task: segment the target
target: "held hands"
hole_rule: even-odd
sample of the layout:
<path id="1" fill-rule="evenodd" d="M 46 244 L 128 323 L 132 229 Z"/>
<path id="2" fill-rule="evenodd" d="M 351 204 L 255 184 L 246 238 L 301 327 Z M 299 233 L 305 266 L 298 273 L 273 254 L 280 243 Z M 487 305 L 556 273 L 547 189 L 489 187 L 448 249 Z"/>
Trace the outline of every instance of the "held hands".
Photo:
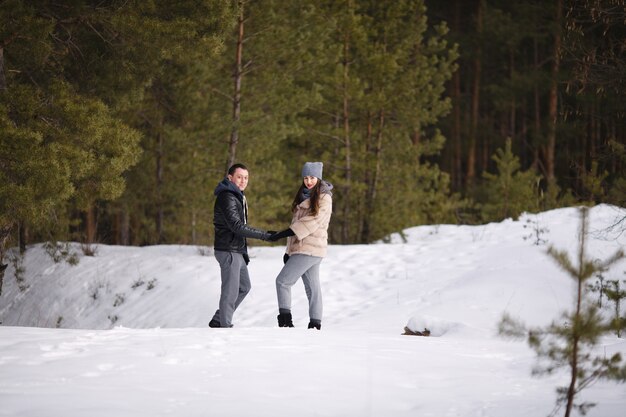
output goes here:
<path id="1" fill-rule="evenodd" d="M 268 239 L 268 241 L 274 242 L 280 239 L 291 236 L 293 236 L 296 234 L 289 228 L 286 229 L 280 232 L 276 232 L 272 233 Z"/>
<path id="2" fill-rule="evenodd" d="M 265 232 L 263 238 L 262 236 L 262 240 L 267 241 L 271 241 L 270 239 L 272 236 L 273 235 L 277 233 L 278 232 L 273 230 L 269 230 Z"/>

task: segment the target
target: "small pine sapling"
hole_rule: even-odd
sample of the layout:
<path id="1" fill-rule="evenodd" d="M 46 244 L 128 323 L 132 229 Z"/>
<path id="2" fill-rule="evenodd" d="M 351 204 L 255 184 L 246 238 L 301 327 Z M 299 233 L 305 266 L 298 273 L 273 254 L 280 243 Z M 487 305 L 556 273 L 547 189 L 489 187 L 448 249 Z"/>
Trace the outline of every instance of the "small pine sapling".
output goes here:
<path id="1" fill-rule="evenodd" d="M 21 293 L 25 291 L 30 287 L 24 282 L 26 281 L 25 274 L 26 270 L 24 266 L 24 261 L 23 256 L 20 252 L 12 253 L 10 260 L 13 266 L 15 279 L 19 289 Z"/>
<path id="2" fill-rule="evenodd" d="M 98 246 L 92 243 L 81 243 L 81 250 L 83 253 L 83 255 L 91 257 L 95 257 L 98 251 Z"/>
<path id="3" fill-rule="evenodd" d="M 482 213 L 485 219 L 491 221 L 509 218 L 517 219 L 522 212 L 529 209 L 538 209 L 540 177 L 532 170 L 522 171 L 520 159 L 513 153 L 511 138 L 507 138 L 504 149 L 498 148 L 491 159 L 495 162 L 497 174 L 483 172 L 487 191 L 486 200 L 482 208 Z"/>
<path id="4" fill-rule="evenodd" d="M 583 415 L 596 404 L 586 402 L 582 403 L 575 403 L 577 394 L 594 382 L 601 379 L 621 381 L 626 381 L 626 366 L 622 365 L 622 358 L 619 352 L 609 357 L 605 355 L 594 356 L 593 351 L 598 344 L 601 337 L 611 331 L 610 323 L 603 317 L 597 304 L 588 300 L 586 281 L 599 271 L 605 271 L 624 256 L 621 250 L 608 259 L 601 262 L 587 259 L 585 250 L 588 222 L 588 208 L 581 208 L 581 224 L 577 257 L 578 265 L 574 265 L 566 252 L 550 247 L 547 252 L 566 273 L 576 282 L 576 296 L 573 311 L 563 313 L 560 321 L 554 321 L 546 327 L 529 329 L 522 323 L 505 314 L 499 324 L 499 333 L 504 336 L 527 338 L 530 347 L 536 351 L 539 362 L 533 371 L 533 375 L 551 374 L 558 370 L 564 369 L 568 371 L 569 381 L 567 386 L 557 388 L 557 403 L 552 415 L 556 415 L 561 407 L 565 407 L 565 417 L 569 417 L 575 408 Z"/>
<path id="5" fill-rule="evenodd" d="M 532 239 L 534 245 L 539 246 L 548 242 L 543 237 L 544 234 L 549 232 L 549 229 L 546 227 L 542 227 L 539 222 L 536 215 L 534 220 L 530 218 L 526 220 L 526 224 L 522 227 L 530 229 L 531 233 L 523 237 L 524 240 L 528 240 Z"/>
<path id="6" fill-rule="evenodd" d="M 119 319 L 120 318 L 116 315 L 110 315 L 106 317 L 110 320 L 111 324 L 111 325 L 115 325 L 115 324 Z"/>
<path id="7" fill-rule="evenodd" d="M 70 265 L 74 266 L 78 264 L 80 259 L 77 253 L 73 251 L 70 243 L 68 242 L 62 243 L 49 241 L 44 244 L 44 248 L 47 254 L 52 258 L 55 263 L 60 263 L 58 262 L 64 261 Z"/>
<path id="8" fill-rule="evenodd" d="M 598 307 L 602 309 L 602 301 L 604 294 L 605 287 L 604 282 L 604 277 L 602 273 L 596 273 L 597 280 L 595 283 L 587 285 L 587 289 L 591 292 L 595 293 L 599 293 L 598 300 Z"/>
<path id="9" fill-rule="evenodd" d="M 121 305 L 125 302 L 126 299 L 125 294 L 121 293 L 117 293 L 114 300 L 113 307 L 117 307 Z"/>
<path id="10" fill-rule="evenodd" d="M 620 280 L 609 280 L 607 283 L 607 287 L 605 290 L 605 294 L 608 300 L 613 301 L 614 311 L 614 315 L 611 321 L 611 327 L 615 331 L 618 338 L 621 338 L 623 332 L 626 328 L 626 317 L 621 317 L 621 301 L 626 299 L 626 288 L 620 286 Z M 626 283 L 626 281 L 622 282 Z"/>
<path id="11" fill-rule="evenodd" d="M 136 289 L 145 284 L 145 282 L 142 278 L 138 278 L 131 286 L 132 289 Z"/>

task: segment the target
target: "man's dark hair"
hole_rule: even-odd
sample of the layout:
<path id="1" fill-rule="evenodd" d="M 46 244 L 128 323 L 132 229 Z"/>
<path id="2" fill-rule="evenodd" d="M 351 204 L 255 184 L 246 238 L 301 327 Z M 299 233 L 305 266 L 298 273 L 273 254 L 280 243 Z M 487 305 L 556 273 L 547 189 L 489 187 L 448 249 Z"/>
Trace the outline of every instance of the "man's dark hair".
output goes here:
<path id="1" fill-rule="evenodd" d="M 244 165 L 240 163 L 235 163 L 237 164 L 233 164 L 228 170 L 228 175 L 234 175 L 235 171 L 238 169 L 242 169 L 248 171 L 248 168 Z"/>

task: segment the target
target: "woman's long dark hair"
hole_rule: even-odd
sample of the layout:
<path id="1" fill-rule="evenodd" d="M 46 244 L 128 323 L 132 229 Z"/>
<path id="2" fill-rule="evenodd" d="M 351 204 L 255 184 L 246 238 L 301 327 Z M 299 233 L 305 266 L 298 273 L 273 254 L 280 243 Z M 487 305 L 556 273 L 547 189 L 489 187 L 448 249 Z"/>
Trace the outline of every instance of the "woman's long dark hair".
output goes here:
<path id="1" fill-rule="evenodd" d="M 318 215 L 319 209 L 320 190 L 322 181 L 318 179 L 318 181 L 315 186 L 311 189 L 310 194 L 310 214 L 314 216 Z M 292 212 L 294 212 L 299 204 L 304 200 L 303 196 L 303 192 L 306 187 L 303 182 L 296 194 L 296 195 L 292 204 Z"/>

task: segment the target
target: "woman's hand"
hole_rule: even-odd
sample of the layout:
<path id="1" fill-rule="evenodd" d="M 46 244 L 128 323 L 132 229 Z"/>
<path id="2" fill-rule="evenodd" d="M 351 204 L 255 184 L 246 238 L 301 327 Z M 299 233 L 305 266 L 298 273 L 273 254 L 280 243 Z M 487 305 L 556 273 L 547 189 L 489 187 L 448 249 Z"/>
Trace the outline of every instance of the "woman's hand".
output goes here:
<path id="1" fill-rule="evenodd" d="M 274 233 L 267 239 L 272 242 L 273 242 L 278 240 L 284 238 L 291 236 L 293 236 L 296 234 L 289 228 L 286 229 L 280 232 Z"/>

